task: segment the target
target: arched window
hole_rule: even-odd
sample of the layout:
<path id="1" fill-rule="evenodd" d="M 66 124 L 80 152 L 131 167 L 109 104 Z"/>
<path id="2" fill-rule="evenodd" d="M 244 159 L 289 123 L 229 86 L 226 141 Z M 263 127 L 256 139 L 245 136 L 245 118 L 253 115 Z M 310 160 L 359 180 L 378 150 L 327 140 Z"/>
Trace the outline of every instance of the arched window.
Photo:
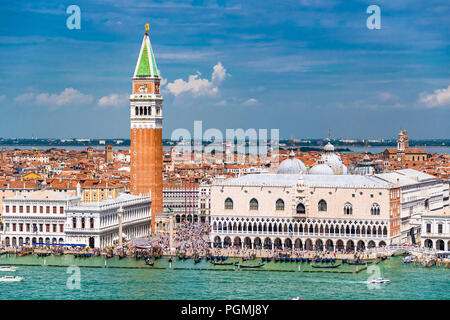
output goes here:
<path id="1" fill-rule="evenodd" d="M 141 105 L 140 110 L 140 115 L 143 115 L 143 108 Z"/>
<path id="2" fill-rule="evenodd" d="M 231 198 L 227 198 L 225 201 L 225 209 L 228 210 L 232 210 L 233 208 L 233 202 Z"/>
<path id="3" fill-rule="evenodd" d="M 380 215 L 380 207 L 377 203 L 373 203 L 375 204 L 372 204 L 371 209 L 370 208 L 371 215 Z"/>
<path id="4" fill-rule="evenodd" d="M 144 107 L 144 115 L 147 115 L 147 107 Z"/>
<path id="5" fill-rule="evenodd" d="M 258 201 L 254 198 L 250 200 L 250 210 L 258 210 Z"/>
<path id="6" fill-rule="evenodd" d="M 304 214 L 306 213 L 305 206 L 301 203 L 300 202 L 297 206 L 296 211 L 297 214 Z"/>
<path id="7" fill-rule="evenodd" d="M 344 206 L 344 215 L 352 215 L 352 205 L 350 203 L 346 203 Z"/>
<path id="8" fill-rule="evenodd" d="M 318 206 L 318 211 L 320 212 L 327 211 L 327 205 L 326 201 L 322 199 L 322 200 L 319 201 Z"/>
<path id="9" fill-rule="evenodd" d="M 136 105 L 135 110 L 135 114 L 136 116 L 139 115 L 139 109 Z"/>
<path id="10" fill-rule="evenodd" d="M 282 199 L 278 199 L 276 202 L 276 209 L 277 211 L 281 211 L 285 209 L 285 205 L 283 200 Z"/>

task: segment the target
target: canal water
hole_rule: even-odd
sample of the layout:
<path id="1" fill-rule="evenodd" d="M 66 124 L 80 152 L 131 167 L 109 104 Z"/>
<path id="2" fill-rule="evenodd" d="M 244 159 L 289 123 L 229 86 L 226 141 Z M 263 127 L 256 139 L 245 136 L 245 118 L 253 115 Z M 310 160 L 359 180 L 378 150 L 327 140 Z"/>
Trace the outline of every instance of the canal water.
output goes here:
<path id="1" fill-rule="evenodd" d="M 304 299 L 378 299 L 433 299 L 446 300 L 450 299 L 450 270 L 443 267 L 426 268 L 402 263 L 401 258 L 394 257 L 375 265 L 369 265 L 367 269 L 363 266 L 352 266 L 344 265 L 335 269 L 312 269 L 308 263 L 284 262 L 267 262 L 261 269 L 239 269 L 233 266 L 214 266 L 206 261 L 196 264 L 191 260 L 181 261 L 175 258 L 170 269 L 167 258 L 157 260 L 154 267 L 146 266 L 142 260 L 137 261 L 133 258 L 118 259 L 91 258 L 75 258 L 70 256 L 50 257 L 43 258 L 35 256 L 17 257 L 0 255 L 0 265 L 17 265 L 17 272 L 0 272 L 0 276 L 13 275 L 24 277 L 25 281 L 12 283 L 0 282 L 0 300 L 11 299 L 142 299 L 249 299 L 288 300 L 298 296 Z M 365 281 L 379 277 L 390 279 L 391 283 L 383 285 L 368 285 Z M 84 266 L 75 271 L 67 266 Z M 246 263 L 255 264 L 260 260 Z M 79 288 L 75 285 L 79 279 Z"/>

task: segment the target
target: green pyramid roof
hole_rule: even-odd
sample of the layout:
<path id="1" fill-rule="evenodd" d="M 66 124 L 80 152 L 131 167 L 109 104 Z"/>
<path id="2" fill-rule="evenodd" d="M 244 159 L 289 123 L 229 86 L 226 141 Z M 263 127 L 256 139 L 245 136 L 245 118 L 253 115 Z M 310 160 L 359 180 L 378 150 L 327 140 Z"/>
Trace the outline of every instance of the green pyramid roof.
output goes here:
<path id="1" fill-rule="evenodd" d="M 157 77 L 159 76 L 158 71 L 149 38 L 147 31 L 144 37 L 143 42 L 141 47 L 141 51 L 139 55 L 139 59 L 134 76 L 148 76 Z"/>

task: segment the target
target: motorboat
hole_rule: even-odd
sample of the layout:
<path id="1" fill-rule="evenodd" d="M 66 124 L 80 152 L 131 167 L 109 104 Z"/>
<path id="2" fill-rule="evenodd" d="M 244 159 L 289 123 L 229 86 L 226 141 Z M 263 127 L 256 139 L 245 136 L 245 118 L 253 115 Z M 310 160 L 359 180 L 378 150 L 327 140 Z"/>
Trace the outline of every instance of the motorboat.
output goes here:
<path id="1" fill-rule="evenodd" d="M 367 281 L 367 283 L 374 284 L 379 284 L 390 283 L 390 280 L 381 278 L 378 278 L 373 280 Z"/>
<path id="2" fill-rule="evenodd" d="M 0 272 L 14 272 L 18 269 L 16 267 L 6 266 L 0 266 Z"/>
<path id="3" fill-rule="evenodd" d="M 16 276 L 2 276 L 4 277 L 0 277 L 0 282 L 19 282 L 24 281 L 24 278 Z"/>

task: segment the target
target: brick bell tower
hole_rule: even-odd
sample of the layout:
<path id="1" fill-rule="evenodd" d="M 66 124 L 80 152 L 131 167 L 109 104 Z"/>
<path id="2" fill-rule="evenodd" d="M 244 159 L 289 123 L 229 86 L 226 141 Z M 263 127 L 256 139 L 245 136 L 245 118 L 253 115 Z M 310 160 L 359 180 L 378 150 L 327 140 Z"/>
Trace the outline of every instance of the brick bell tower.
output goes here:
<path id="1" fill-rule="evenodd" d="M 152 202 L 152 209 L 151 207 L 152 219 L 151 224 L 153 233 L 155 229 L 155 214 L 163 211 L 162 172 L 163 155 L 162 150 L 162 105 L 163 99 L 160 93 L 160 83 L 161 79 L 156 64 L 148 33 L 149 25 L 145 26 L 145 33 L 139 54 L 138 60 L 132 80 L 132 92 L 130 99 L 131 145 L 130 151 L 131 155 L 130 168 L 130 193 L 136 195 L 145 195 L 151 192 Z"/>

